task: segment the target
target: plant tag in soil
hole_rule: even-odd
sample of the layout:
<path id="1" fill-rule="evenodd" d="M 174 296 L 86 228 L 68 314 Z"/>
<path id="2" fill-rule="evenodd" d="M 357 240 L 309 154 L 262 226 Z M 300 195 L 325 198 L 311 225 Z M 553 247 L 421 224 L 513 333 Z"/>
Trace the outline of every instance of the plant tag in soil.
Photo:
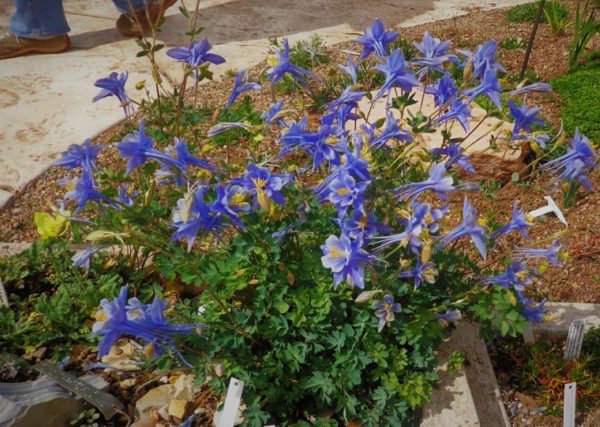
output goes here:
<path id="1" fill-rule="evenodd" d="M 0 307 L 5 306 L 9 306 L 9 302 L 8 297 L 1 278 L 0 279 Z"/>
<path id="2" fill-rule="evenodd" d="M 119 411 L 125 411 L 122 403 L 115 397 L 101 390 L 99 390 L 74 376 L 61 370 L 58 366 L 44 360 L 34 366 L 35 369 L 45 374 L 60 385 L 88 402 L 97 408 L 108 421 L 111 418 Z"/>
<path id="3" fill-rule="evenodd" d="M 216 423 L 218 427 L 233 427 L 238 417 L 238 411 L 244 386 L 244 382 L 236 378 L 232 377 L 229 384 L 222 412 L 219 415 L 218 422 Z"/>
<path id="4" fill-rule="evenodd" d="M 523 338 L 525 343 L 528 344 L 533 344 L 535 341 L 535 339 L 532 328 L 530 324 L 527 324 L 526 328 L 523 332 Z"/>
<path id="5" fill-rule="evenodd" d="M 584 333 L 584 320 L 579 319 L 572 322 L 569 328 L 565 352 L 564 356 L 565 360 L 569 360 L 578 359 L 581 350 Z"/>
<path id="6" fill-rule="evenodd" d="M 565 384 L 564 393 L 563 421 L 563 427 L 576 427 L 575 421 L 576 405 L 576 382 Z"/>

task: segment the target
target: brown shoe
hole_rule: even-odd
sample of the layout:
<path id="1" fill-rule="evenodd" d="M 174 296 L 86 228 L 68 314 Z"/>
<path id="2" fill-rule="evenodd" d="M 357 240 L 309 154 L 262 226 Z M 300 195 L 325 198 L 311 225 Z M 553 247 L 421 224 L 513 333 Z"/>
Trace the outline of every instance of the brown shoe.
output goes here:
<path id="1" fill-rule="evenodd" d="M 139 9 L 131 13 L 121 14 L 116 23 L 117 30 L 123 35 L 129 37 L 140 37 L 151 34 L 152 28 L 157 26 L 160 22 L 168 8 L 175 4 L 177 0 L 156 0 L 149 5 L 147 15 L 145 9 Z"/>
<path id="2" fill-rule="evenodd" d="M 11 34 L 0 36 L 0 59 L 16 57 L 31 53 L 58 53 L 68 50 L 71 46 L 70 37 L 66 34 L 48 38 L 29 38 L 21 37 Z"/>

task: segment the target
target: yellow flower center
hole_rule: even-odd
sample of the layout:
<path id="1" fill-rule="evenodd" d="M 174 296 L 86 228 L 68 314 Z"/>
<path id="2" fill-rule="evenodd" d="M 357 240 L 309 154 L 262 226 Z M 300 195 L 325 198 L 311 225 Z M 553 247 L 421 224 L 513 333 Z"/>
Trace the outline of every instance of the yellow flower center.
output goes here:
<path id="1" fill-rule="evenodd" d="M 273 67 L 277 65 L 278 63 L 277 59 L 275 55 L 269 55 L 269 56 L 267 59 L 267 64 L 271 67 Z"/>
<path id="2" fill-rule="evenodd" d="M 368 220 L 366 215 L 362 215 L 358 222 L 358 226 L 362 229 L 366 228 L 368 224 Z"/>
<path id="3" fill-rule="evenodd" d="M 386 321 L 392 321 L 394 320 L 394 316 L 393 309 L 391 304 L 385 304 L 384 308 L 386 311 Z"/>
<path id="4" fill-rule="evenodd" d="M 527 271 L 523 270 L 517 273 L 516 274 L 517 278 L 522 281 L 524 281 L 527 275 Z"/>
<path id="5" fill-rule="evenodd" d="M 252 181 L 255 185 L 257 188 L 262 189 L 266 186 L 267 183 L 268 182 L 264 180 L 259 178 L 253 178 Z"/>
<path id="6" fill-rule="evenodd" d="M 329 136 L 325 141 L 326 144 L 334 146 L 338 144 L 339 141 L 337 137 L 333 136 Z"/>
<path id="7" fill-rule="evenodd" d="M 244 195 L 240 193 L 236 193 L 231 199 L 230 203 L 234 206 L 239 206 L 244 203 L 245 203 L 245 195 Z"/>
<path id="8" fill-rule="evenodd" d="M 346 188 L 341 188 L 337 191 L 338 195 L 343 196 L 350 194 L 350 190 Z"/>
<path id="9" fill-rule="evenodd" d="M 344 258 L 345 256 L 345 251 L 342 250 L 339 246 L 333 245 L 330 250 L 329 254 L 331 258 L 339 259 L 340 258 Z"/>
<path id="10" fill-rule="evenodd" d="M 431 268 L 428 268 L 424 270 L 422 274 L 425 280 L 429 283 L 434 283 L 435 281 L 436 273 L 435 269 Z"/>

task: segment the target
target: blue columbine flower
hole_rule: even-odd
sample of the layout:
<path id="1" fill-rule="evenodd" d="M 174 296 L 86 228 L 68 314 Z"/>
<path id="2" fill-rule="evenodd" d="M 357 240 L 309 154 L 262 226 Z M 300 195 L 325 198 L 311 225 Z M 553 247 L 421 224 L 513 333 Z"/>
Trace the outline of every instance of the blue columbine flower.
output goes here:
<path id="1" fill-rule="evenodd" d="M 471 111 L 469 107 L 469 103 L 459 100 L 455 100 L 452 104 L 450 110 L 436 119 L 436 121 L 439 125 L 452 120 L 457 120 L 463 128 L 466 133 L 469 129 L 469 119 L 471 116 Z"/>
<path id="2" fill-rule="evenodd" d="M 245 189 L 248 193 L 252 195 L 256 204 L 261 206 L 266 209 L 266 199 L 271 200 L 281 205 L 285 205 L 285 199 L 281 191 L 284 187 L 290 183 L 291 179 L 290 175 L 272 173 L 268 168 L 261 168 L 252 163 L 248 163 L 243 177 L 231 180 L 233 184 L 239 185 Z"/>
<path id="3" fill-rule="evenodd" d="M 528 139 L 533 141 L 539 145 L 542 149 L 546 149 L 546 145 L 547 143 L 551 138 L 549 135 L 541 132 L 535 132 L 530 134 Z"/>
<path id="4" fill-rule="evenodd" d="M 271 80 L 271 83 L 274 84 L 282 78 L 285 74 L 289 74 L 302 85 L 307 88 L 309 88 L 309 84 L 306 78 L 312 78 L 314 77 L 312 73 L 305 69 L 292 63 L 289 58 L 289 44 L 287 39 L 283 39 L 283 47 L 277 50 L 275 53 L 276 64 L 267 70 L 267 73 Z"/>
<path id="5" fill-rule="evenodd" d="M 134 204 L 134 198 L 140 194 L 140 191 L 135 190 L 131 187 L 127 185 L 119 185 L 119 196 L 117 197 L 117 201 L 124 206 L 128 207 L 132 207 Z"/>
<path id="6" fill-rule="evenodd" d="M 227 217 L 237 226 L 241 228 L 245 228 L 239 217 L 240 213 L 250 212 L 252 209 L 250 205 L 246 200 L 246 195 L 242 188 L 236 185 L 228 184 L 227 186 L 219 185 L 216 188 L 216 198 L 214 202 L 209 205 L 209 209 L 217 215 L 223 215 Z"/>
<path id="7" fill-rule="evenodd" d="M 226 132 L 232 129 L 242 129 L 248 131 L 253 127 L 251 125 L 246 123 L 240 122 L 221 122 L 211 127 L 207 132 L 207 137 L 214 137 L 218 135 Z"/>
<path id="8" fill-rule="evenodd" d="M 519 292 L 521 292 L 532 283 L 530 276 L 530 269 L 522 262 L 514 260 L 505 272 L 499 275 L 483 278 L 479 281 L 484 285 L 495 284 L 507 288 L 513 288 Z"/>
<path id="9" fill-rule="evenodd" d="M 519 248 L 521 247 L 514 248 L 512 256 L 515 259 L 526 259 L 541 258 L 545 259 L 554 265 L 558 266 L 562 266 L 564 261 L 560 258 L 560 254 L 562 247 L 560 244 L 560 239 L 555 239 L 549 247 L 545 249 L 527 248 Z"/>
<path id="10" fill-rule="evenodd" d="M 171 226 L 177 228 L 172 237 L 173 241 L 187 240 L 188 252 L 192 247 L 197 236 L 200 232 L 208 234 L 212 234 L 218 238 L 223 227 L 223 218 L 221 214 L 212 212 L 204 199 L 206 188 L 202 187 L 193 193 L 184 198 L 178 200 L 177 206 L 173 211 Z"/>
<path id="11" fill-rule="evenodd" d="M 76 212 L 81 210 L 91 201 L 97 203 L 98 205 L 102 202 L 114 207 L 114 202 L 97 190 L 92 176 L 86 173 L 83 173 L 80 178 L 76 178 L 72 189 L 66 193 L 65 198 L 77 202 L 77 207 Z"/>
<path id="12" fill-rule="evenodd" d="M 591 189 L 591 185 L 587 177 L 587 170 L 597 168 L 596 161 L 597 154 L 594 149 L 590 144 L 588 138 L 580 134 L 579 129 L 576 129 L 575 135 L 571 143 L 571 147 L 569 147 L 564 155 L 545 163 L 542 167 L 555 171 L 561 169 L 565 169 L 556 179 L 578 179 L 586 188 Z"/>
<path id="13" fill-rule="evenodd" d="M 263 119 L 268 126 L 274 121 L 279 125 L 283 124 L 283 120 L 279 119 L 283 103 L 283 99 L 273 104 L 269 107 L 268 111 L 261 114 L 261 119 Z"/>
<path id="14" fill-rule="evenodd" d="M 200 76 L 198 69 L 201 65 L 208 62 L 217 65 L 224 63 L 226 61 L 222 56 L 209 52 L 212 46 L 206 38 L 199 40 L 193 41 L 190 46 L 183 48 L 173 48 L 166 51 L 167 55 L 179 62 L 185 62 L 195 73 L 196 80 L 198 80 Z"/>
<path id="15" fill-rule="evenodd" d="M 225 109 L 228 109 L 232 106 L 236 99 L 241 93 L 252 90 L 261 90 L 261 85 L 255 82 L 248 82 L 248 74 L 246 69 L 242 69 L 238 74 L 235 81 L 234 86 L 228 99 Z"/>
<path id="16" fill-rule="evenodd" d="M 355 85 L 358 84 L 358 64 L 357 64 L 353 61 L 351 57 L 348 57 L 347 64 L 346 66 L 342 65 L 338 65 L 339 68 L 350 76 L 353 84 Z"/>
<path id="17" fill-rule="evenodd" d="M 488 68 L 486 71 L 480 84 L 463 92 L 463 95 L 472 100 L 481 95 L 483 95 L 489 98 L 499 110 L 502 110 L 502 106 L 500 100 L 500 94 L 502 89 L 496 75 L 497 73 L 497 68 Z"/>
<path id="18" fill-rule="evenodd" d="M 518 299 L 524 307 L 521 313 L 530 323 L 544 323 L 546 313 L 550 310 L 545 305 L 548 300 L 544 299 L 538 303 L 528 298 L 521 292 L 517 292 Z"/>
<path id="19" fill-rule="evenodd" d="M 399 37 L 399 33 L 394 31 L 386 32 L 383 23 L 378 17 L 371 27 L 366 28 L 363 35 L 353 40 L 353 41 L 363 45 L 363 50 L 360 56 L 360 60 L 368 57 L 373 51 L 378 56 L 383 57 L 387 55 L 387 48 L 389 44 Z"/>
<path id="20" fill-rule="evenodd" d="M 523 208 L 519 209 L 516 200 L 513 204 L 513 212 L 512 217 L 510 222 L 505 225 L 495 232 L 491 234 L 491 237 L 497 238 L 498 237 L 506 234 L 512 231 L 517 231 L 524 237 L 529 240 L 531 239 L 526 230 L 527 228 L 532 226 L 532 223 L 529 222 Z"/>
<path id="21" fill-rule="evenodd" d="M 377 217 L 373 214 L 356 208 L 351 215 L 343 219 L 341 223 L 341 227 L 344 234 L 355 240 L 360 240 L 364 242 L 376 233 L 385 230 L 386 228 L 382 223 L 377 222 Z"/>
<path id="22" fill-rule="evenodd" d="M 432 165 L 430 170 L 428 179 L 421 182 L 411 182 L 398 187 L 395 191 L 396 198 L 400 201 L 408 200 L 410 198 L 415 198 L 420 194 L 427 191 L 432 191 L 438 195 L 442 200 L 447 200 L 446 194 L 460 190 L 473 190 L 477 188 L 476 185 L 468 183 L 454 186 L 452 177 L 446 175 L 447 169 L 443 163 L 437 163 Z"/>
<path id="23" fill-rule="evenodd" d="M 104 145 L 92 145 L 91 139 L 86 139 L 83 144 L 79 145 L 75 144 L 70 145 L 67 150 L 63 152 L 61 158 L 53 164 L 53 166 L 64 167 L 71 170 L 80 166 L 86 174 L 92 176 L 94 172 L 98 170 L 95 161 L 99 152 L 106 146 Z"/>
<path id="24" fill-rule="evenodd" d="M 375 300 L 373 304 L 374 309 L 376 310 L 375 315 L 379 318 L 378 325 L 378 332 L 381 332 L 387 323 L 395 321 L 395 315 L 393 314 L 401 311 L 401 304 L 397 303 L 394 303 L 394 299 L 392 295 L 386 294 L 383 299 L 383 301 L 379 300 Z"/>
<path id="25" fill-rule="evenodd" d="M 408 132 L 401 129 L 398 125 L 398 120 L 394 116 L 392 111 L 389 108 L 386 112 L 386 117 L 385 128 L 378 135 L 371 139 L 369 146 L 378 149 L 384 146 L 390 139 L 394 139 L 398 141 L 402 141 L 410 143 L 413 141 L 412 135 Z"/>
<path id="26" fill-rule="evenodd" d="M 478 224 L 477 211 L 472 206 L 467 197 L 465 197 L 463 207 L 463 219 L 460 225 L 451 231 L 439 237 L 440 246 L 444 247 L 453 241 L 462 237 L 469 236 L 484 259 L 486 256 L 486 246 L 487 236 L 484 228 Z"/>
<path id="27" fill-rule="evenodd" d="M 102 248 L 94 245 L 90 245 L 82 250 L 76 252 L 71 259 L 73 267 L 78 267 L 83 269 L 88 272 L 91 264 L 91 259 L 94 253 L 98 252 Z"/>
<path id="28" fill-rule="evenodd" d="M 194 334 L 198 330 L 208 326 L 200 324 L 170 325 L 164 314 L 166 308 L 163 299 L 155 297 L 151 305 L 142 304 L 136 299 L 130 299 L 127 305 L 128 286 L 123 286 L 116 298 L 111 301 L 104 299 L 100 302 L 101 308 L 97 314 L 97 319 L 92 328 L 93 334 L 103 336 L 98 348 L 98 359 L 108 354 L 113 343 L 118 340 L 121 336 L 128 335 L 144 340 L 151 348 L 155 354 L 161 354 L 165 347 L 171 347 L 186 365 L 190 366 L 181 355 L 174 342 L 174 336 Z"/>
<path id="29" fill-rule="evenodd" d="M 331 269 L 334 275 L 334 289 L 344 280 L 351 286 L 355 286 L 362 289 L 364 288 L 364 267 L 372 259 L 361 247 L 362 242 L 358 240 L 352 240 L 347 236 L 343 234 L 339 238 L 334 235 L 329 236 L 325 243 L 321 248 L 324 255 L 321 259 L 322 263 L 325 268 Z"/>
<path id="30" fill-rule="evenodd" d="M 153 148 L 154 139 L 145 133 L 145 123 L 142 119 L 140 123 L 139 130 L 127 135 L 124 140 L 118 143 L 117 147 L 120 154 L 124 159 L 128 159 L 126 174 L 131 173 L 134 169 L 143 164 L 149 159 L 153 159 L 166 166 L 175 166 L 175 159 Z"/>
<path id="31" fill-rule="evenodd" d="M 553 88 L 549 84 L 541 82 L 537 82 L 521 87 L 519 87 L 512 91 L 508 92 L 508 95 L 515 96 L 523 94 L 534 93 L 544 93 L 551 92 Z"/>
<path id="32" fill-rule="evenodd" d="M 531 132 L 531 126 L 535 124 L 543 125 L 544 121 L 540 118 L 535 116 L 540 112 L 539 108 L 529 108 L 524 104 L 520 107 L 511 101 L 509 99 L 508 104 L 511 116 L 514 118 L 514 125 L 512 133 L 512 138 L 517 140 L 521 130 L 527 132 Z"/>
<path id="33" fill-rule="evenodd" d="M 327 161 L 334 166 L 339 166 L 341 162 L 340 156 L 346 149 L 346 141 L 345 137 L 347 132 L 336 123 L 334 114 L 325 114 L 321 120 L 321 126 L 317 132 L 310 132 L 307 128 L 307 118 L 305 117 L 299 122 L 292 122 L 288 128 L 283 130 L 280 140 L 283 146 L 280 152 L 280 157 L 293 150 L 298 148 L 302 149 L 308 153 L 313 157 L 313 169 L 318 168 L 323 162 Z"/>
<path id="34" fill-rule="evenodd" d="M 412 213 L 409 218 L 404 218 L 400 221 L 405 227 L 404 231 L 400 233 L 387 236 L 373 237 L 378 243 L 377 250 L 382 249 L 392 244 L 399 244 L 405 246 L 409 246 L 415 255 L 419 256 L 419 250 L 423 244 L 420 237 L 424 230 L 435 234 L 439 229 L 438 221 L 447 213 L 447 207 L 439 209 L 432 209 L 430 204 L 426 203 L 420 203 L 416 201 L 411 202 Z"/>
<path id="35" fill-rule="evenodd" d="M 395 49 L 386 59 L 386 63 L 374 66 L 373 69 L 377 70 L 385 74 L 386 80 L 375 98 L 377 99 L 384 95 L 386 95 L 391 91 L 393 87 L 399 87 L 406 92 L 410 92 L 414 87 L 419 85 L 419 82 L 416 78 L 413 72 L 407 69 L 403 54 L 400 49 Z"/>
<path id="36" fill-rule="evenodd" d="M 156 172 L 161 184 L 168 184 L 174 182 L 181 187 L 187 182 L 187 177 L 190 167 L 198 167 L 215 173 L 218 169 L 207 161 L 196 157 L 190 154 L 186 141 L 175 137 L 172 145 L 168 146 L 164 151 L 170 156 L 171 160 L 166 159 L 160 152 L 152 152 L 148 157 L 158 160 L 161 165 L 161 169 Z"/>
<path id="37" fill-rule="evenodd" d="M 474 173 L 475 171 L 474 167 L 469 163 L 469 156 L 463 154 L 464 150 L 462 147 L 454 143 L 448 143 L 446 146 L 438 148 L 434 148 L 430 150 L 431 154 L 438 156 L 446 156 L 447 158 L 445 165 L 447 169 L 454 165 L 465 171 L 469 173 Z"/>
<path id="38" fill-rule="evenodd" d="M 576 159 L 568 165 L 565 169 L 557 178 L 557 179 L 577 181 L 588 191 L 593 191 L 593 187 L 589 178 L 589 168 L 580 160 Z"/>
<path id="39" fill-rule="evenodd" d="M 413 43 L 416 48 L 423 56 L 415 58 L 412 62 L 417 65 L 423 66 L 423 68 L 417 72 L 417 76 L 421 78 L 426 74 L 435 71 L 444 72 L 443 66 L 446 61 L 457 61 L 457 57 L 454 55 L 448 55 L 447 52 L 450 46 L 450 41 L 443 41 L 430 35 L 430 33 L 426 31 L 424 34 L 422 42 L 415 42 Z"/>
<path id="40" fill-rule="evenodd" d="M 167 147 L 167 152 L 176 158 L 176 167 L 184 174 L 188 173 L 188 167 L 198 167 L 213 172 L 217 171 L 216 167 L 205 160 L 196 157 L 190 154 L 187 143 L 185 140 L 175 137 L 172 146 Z"/>
<path id="41" fill-rule="evenodd" d="M 354 90 L 354 86 L 352 85 L 344 89 L 344 90 L 338 98 L 329 103 L 325 106 L 329 111 L 334 112 L 340 108 L 347 107 L 351 110 L 358 107 L 358 102 L 365 96 L 366 92 L 362 91 L 358 91 Z"/>
<path id="42" fill-rule="evenodd" d="M 133 114 L 134 109 L 126 92 L 125 86 L 128 76 L 127 70 L 119 74 L 115 72 L 111 73 L 108 78 L 104 78 L 97 80 L 93 85 L 102 89 L 91 101 L 95 102 L 101 99 L 111 96 L 115 96 L 120 102 L 126 117 L 128 118 Z"/>
<path id="43" fill-rule="evenodd" d="M 436 319 L 440 321 L 447 326 L 448 322 L 454 322 L 461 319 L 462 317 L 462 313 L 458 310 L 449 310 L 443 313 L 439 313 L 436 315 Z"/>
<path id="44" fill-rule="evenodd" d="M 330 191 L 329 187 L 333 180 L 340 179 L 344 176 L 348 175 L 359 181 L 363 181 L 368 184 L 372 178 L 372 177 L 369 171 L 369 163 L 362 155 L 362 141 L 358 139 L 355 143 L 352 153 L 346 147 L 345 149 L 341 164 L 333 167 L 332 173 L 328 176 L 319 184 L 313 189 L 321 201 L 327 200 Z"/>
<path id="45" fill-rule="evenodd" d="M 458 93 L 458 89 L 454 81 L 448 72 L 444 72 L 443 76 L 437 80 L 435 85 L 431 86 L 428 86 L 425 90 L 426 93 L 434 95 L 434 102 L 436 107 L 440 107 L 449 103 L 456 99 Z"/>
<path id="46" fill-rule="evenodd" d="M 429 262 L 423 264 L 421 260 L 417 257 L 417 266 L 413 269 L 401 272 L 398 275 L 399 278 L 415 278 L 414 287 L 415 289 L 419 288 L 424 281 L 431 284 L 435 283 L 436 277 L 439 272 L 433 263 Z"/>
<path id="47" fill-rule="evenodd" d="M 337 207 L 340 218 L 344 217 L 348 208 L 352 206 L 356 209 L 360 209 L 362 207 L 364 198 L 364 193 L 368 185 L 366 182 L 356 182 L 354 178 L 349 174 L 344 172 L 330 182 L 328 186 L 327 199 Z"/>
<path id="48" fill-rule="evenodd" d="M 497 43 L 493 40 L 489 40 L 484 44 L 477 46 L 475 53 L 465 50 L 459 50 L 460 53 L 467 57 L 472 68 L 472 76 L 477 79 L 482 79 L 487 71 L 491 69 L 506 73 L 505 68 L 499 63 L 496 60 Z"/>

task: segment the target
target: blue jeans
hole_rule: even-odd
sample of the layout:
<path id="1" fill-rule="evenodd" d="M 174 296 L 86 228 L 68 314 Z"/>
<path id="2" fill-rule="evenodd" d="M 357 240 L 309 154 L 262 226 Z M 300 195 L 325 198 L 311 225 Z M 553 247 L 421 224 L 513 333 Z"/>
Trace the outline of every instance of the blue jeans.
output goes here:
<path id="1" fill-rule="evenodd" d="M 70 29 L 67 23 L 63 9 L 62 0 L 14 0 L 15 12 L 12 16 L 10 22 L 9 30 L 12 34 L 23 37 L 55 36 L 68 33 Z M 119 12 L 126 13 L 131 11 L 131 6 L 135 10 L 143 8 L 145 0 L 112 0 Z"/>

